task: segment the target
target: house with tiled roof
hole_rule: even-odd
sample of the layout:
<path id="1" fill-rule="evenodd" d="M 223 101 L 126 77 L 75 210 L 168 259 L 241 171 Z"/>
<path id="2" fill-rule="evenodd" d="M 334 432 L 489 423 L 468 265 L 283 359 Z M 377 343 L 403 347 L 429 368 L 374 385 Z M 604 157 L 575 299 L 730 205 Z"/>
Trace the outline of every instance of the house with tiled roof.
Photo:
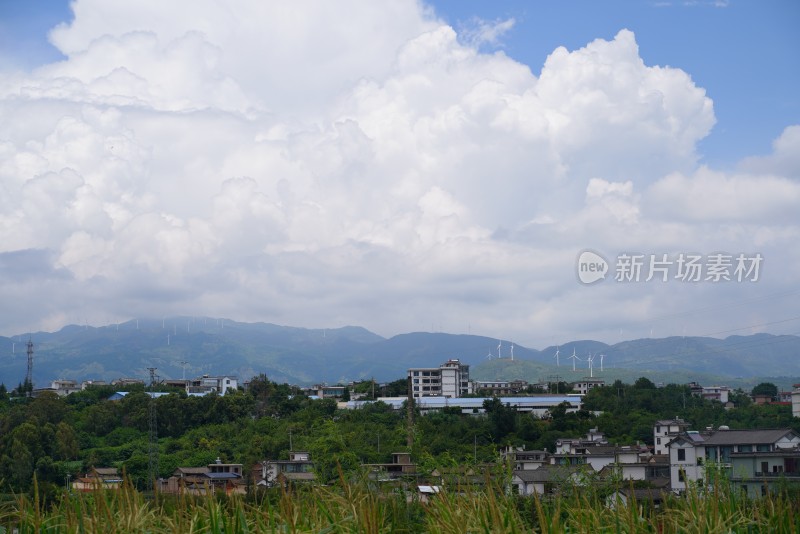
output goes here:
<path id="1" fill-rule="evenodd" d="M 242 464 L 223 463 L 219 457 L 215 462 L 203 467 L 178 467 L 162 486 L 161 492 L 176 494 L 204 495 L 208 493 L 221 492 L 228 494 L 246 494 L 246 487 L 243 477 Z"/>
<path id="2" fill-rule="evenodd" d="M 77 491 L 86 492 L 98 490 L 113 490 L 118 489 L 122 486 L 123 480 L 118 469 L 113 467 L 92 467 L 85 475 L 74 480 L 71 485 L 73 490 Z"/>

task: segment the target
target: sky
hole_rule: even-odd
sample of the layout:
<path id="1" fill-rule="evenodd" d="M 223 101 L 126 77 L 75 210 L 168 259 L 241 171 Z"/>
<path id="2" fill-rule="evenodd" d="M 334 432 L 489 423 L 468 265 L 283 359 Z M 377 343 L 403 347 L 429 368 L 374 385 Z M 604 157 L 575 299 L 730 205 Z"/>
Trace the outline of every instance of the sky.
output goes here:
<path id="1" fill-rule="evenodd" d="M 360 325 L 386 337 L 413 330 L 484 335 L 538 349 L 581 338 L 612 342 L 647 337 L 800 333 L 800 35 L 800 4 L 793 1 L 705 1 L 536 2 L 305 0 L 287 4 L 258 1 L 0 1 L 0 334 L 8 336 L 78 324 L 101 326 L 141 317 L 204 316 L 314 328 Z"/>

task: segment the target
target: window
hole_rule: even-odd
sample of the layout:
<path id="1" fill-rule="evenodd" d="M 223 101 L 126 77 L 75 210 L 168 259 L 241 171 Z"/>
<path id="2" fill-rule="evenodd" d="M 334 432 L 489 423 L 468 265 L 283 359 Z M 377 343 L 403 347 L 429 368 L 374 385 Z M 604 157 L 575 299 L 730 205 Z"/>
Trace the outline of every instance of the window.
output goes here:
<path id="1" fill-rule="evenodd" d="M 685 461 L 686 459 L 686 450 L 684 449 L 678 449 L 677 453 L 678 459 L 678 461 Z"/>
<path id="2" fill-rule="evenodd" d="M 661 438 L 657 438 L 657 444 L 660 445 L 661 445 Z"/>
<path id="3" fill-rule="evenodd" d="M 680 469 L 678 472 L 678 476 L 679 482 L 685 482 L 685 473 L 683 469 Z"/>

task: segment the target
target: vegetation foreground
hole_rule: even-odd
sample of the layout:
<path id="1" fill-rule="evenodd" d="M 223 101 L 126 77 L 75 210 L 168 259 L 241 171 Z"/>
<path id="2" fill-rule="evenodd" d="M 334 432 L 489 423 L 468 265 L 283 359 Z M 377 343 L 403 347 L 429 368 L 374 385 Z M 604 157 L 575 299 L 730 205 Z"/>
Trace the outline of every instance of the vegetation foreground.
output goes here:
<path id="1" fill-rule="evenodd" d="M 462 486 L 446 489 L 425 503 L 396 488 L 390 491 L 378 490 L 367 481 L 345 482 L 342 477 L 337 485 L 277 489 L 246 497 L 207 496 L 202 498 L 180 497 L 148 497 L 128 485 L 119 490 L 64 494 L 47 507 L 35 497 L 20 496 L 0 507 L 0 532 L 39 533 L 73 532 L 94 533 L 168 532 L 205 533 L 283 532 L 378 533 L 431 533 L 606 532 L 711 533 L 748 532 L 791 533 L 800 532 L 800 498 L 789 491 L 752 500 L 728 490 L 727 484 L 716 485 L 704 493 L 692 490 L 685 496 L 669 498 L 657 509 L 648 502 L 615 502 L 591 488 L 567 487 L 560 496 L 547 498 L 515 496 L 491 484 L 484 488 Z"/>

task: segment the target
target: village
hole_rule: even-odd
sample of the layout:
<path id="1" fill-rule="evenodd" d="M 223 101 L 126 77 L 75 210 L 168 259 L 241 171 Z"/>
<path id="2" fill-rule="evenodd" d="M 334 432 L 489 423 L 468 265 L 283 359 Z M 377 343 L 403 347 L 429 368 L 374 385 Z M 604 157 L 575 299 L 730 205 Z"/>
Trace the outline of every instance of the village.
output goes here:
<path id="1" fill-rule="evenodd" d="M 612 443 L 595 427 L 585 435 L 558 438 L 553 450 L 528 450 L 510 445 L 497 446 L 497 461 L 423 469 L 407 451 L 392 452 L 390 463 L 363 463 L 359 469 L 377 486 L 397 488 L 424 501 L 448 486 L 497 484 L 518 495 L 555 495 L 566 485 L 577 486 L 616 481 L 615 498 L 645 500 L 657 504 L 668 495 L 683 495 L 690 487 L 701 488 L 713 477 L 729 481 L 740 493 L 754 498 L 774 492 L 787 483 L 800 483 L 800 433 L 790 428 L 758 429 L 732 429 L 725 425 L 694 428 L 689 421 L 677 417 L 655 421 L 649 443 Z M 351 393 L 358 385 L 317 385 L 301 389 L 310 400 L 332 399 L 339 410 L 358 410 L 379 402 L 396 412 L 413 411 L 421 416 L 444 411 L 468 417 L 486 416 L 486 402 L 493 399 L 519 414 L 547 420 L 557 408 L 572 414 L 584 409 L 582 400 L 592 389 L 605 387 L 605 381 L 588 377 L 571 384 L 571 393 L 547 393 L 551 384 L 529 384 L 523 381 L 478 381 L 469 379 L 469 367 L 453 359 L 437 367 L 408 369 L 406 382 L 412 395 L 388 397 Z M 265 458 L 252 465 L 224 462 L 219 458 L 206 465 L 179 466 L 168 476 L 154 480 L 154 489 L 160 493 L 198 495 L 210 493 L 243 494 L 261 489 L 319 482 L 311 452 L 290 448 L 286 458 Z M 187 396 L 226 395 L 240 388 L 236 376 L 204 376 L 192 379 L 164 381 L 166 385 L 182 389 Z M 119 489 L 125 480 L 118 467 L 94 466 L 82 476 L 71 481 L 71 489 L 82 492 Z M 754 405 L 791 405 L 794 418 L 800 417 L 800 384 L 793 391 L 751 395 Z M 693 382 L 687 386 L 693 395 L 734 410 L 727 386 L 704 387 Z M 46 390 L 63 396 L 93 385 L 58 379 L 50 387 L 34 391 L 39 396 Z M 109 397 L 109 403 L 123 399 L 128 393 L 122 390 Z M 147 393 L 153 400 L 170 393 L 152 391 Z M 132 385 L 135 380 L 120 380 L 113 385 Z"/>

